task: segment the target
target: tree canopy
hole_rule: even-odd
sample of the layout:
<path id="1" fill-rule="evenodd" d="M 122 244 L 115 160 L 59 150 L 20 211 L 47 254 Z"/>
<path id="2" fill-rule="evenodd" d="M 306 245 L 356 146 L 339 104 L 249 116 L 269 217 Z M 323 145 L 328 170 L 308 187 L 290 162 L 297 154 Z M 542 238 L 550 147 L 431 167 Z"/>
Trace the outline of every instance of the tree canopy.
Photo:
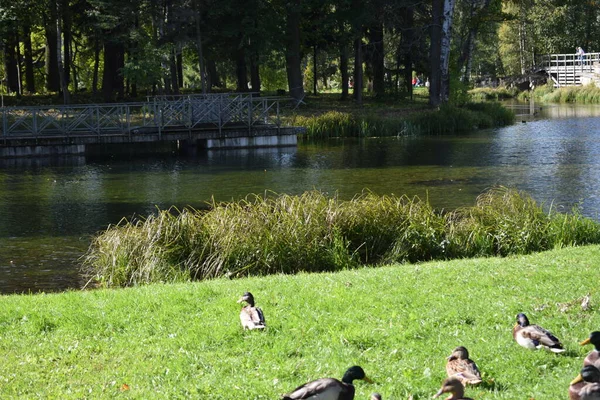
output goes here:
<path id="1" fill-rule="evenodd" d="M 478 77 L 491 77 L 525 72 L 535 64 L 540 55 L 551 53 L 572 53 L 579 44 L 589 52 L 597 48 L 599 39 L 594 34 L 599 28 L 600 2 L 578 0 L 316 0 L 0 0 L 0 32 L 2 36 L 3 62 L 0 68 L 4 84 L 2 90 L 12 93 L 60 93 L 66 99 L 82 91 L 101 94 L 103 101 L 116 101 L 151 94 L 177 94 L 183 91 L 214 91 L 227 90 L 259 92 L 285 90 L 299 100 L 309 91 L 339 90 L 343 99 L 351 92 L 359 103 L 364 89 L 376 96 L 395 94 L 411 96 L 413 75 L 431 81 L 432 104 L 448 101 L 450 87 L 460 80 L 466 85 Z"/>

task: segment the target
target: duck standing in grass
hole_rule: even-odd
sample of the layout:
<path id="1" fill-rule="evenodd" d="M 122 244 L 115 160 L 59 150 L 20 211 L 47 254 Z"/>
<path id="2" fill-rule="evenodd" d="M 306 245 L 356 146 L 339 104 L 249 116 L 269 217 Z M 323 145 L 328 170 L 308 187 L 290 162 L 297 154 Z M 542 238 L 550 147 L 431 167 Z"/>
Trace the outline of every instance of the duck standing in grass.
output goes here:
<path id="1" fill-rule="evenodd" d="M 372 384 L 372 380 L 367 377 L 363 369 L 359 366 L 353 366 L 346 371 L 341 381 L 333 378 L 323 378 L 310 382 L 298 387 L 291 392 L 282 396 L 282 400 L 303 400 L 307 399 L 318 400 L 353 400 L 355 396 L 355 389 L 353 385 L 353 380 L 364 380 Z"/>
<path id="2" fill-rule="evenodd" d="M 582 369 L 580 374 L 570 383 L 569 392 L 569 400 L 600 400 L 600 370 L 592 365 L 585 365 Z"/>
<path id="3" fill-rule="evenodd" d="M 241 323 L 244 329 L 264 329 L 266 325 L 264 315 L 261 309 L 255 306 L 254 296 L 249 292 L 245 292 L 242 296 L 237 302 L 239 303 L 246 302 L 247 304 L 241 309 L 240 316 Z"/>
<path id="4" fill-rule="evenodd" d="M 441 389 L 432 397 L 436 398 L 440 397 L 444 393 L 450 393 L 450 396 L 445 399 L 448 400 L 473 400 L 464 396 L 464 387 L 460 380 L 454 376 L 445 379 L 442 384 Z"/>
<path id="5" fill-rule="evenodd" d="M 518 344 L 525 348 L 534 349 L 544 348 L 553 352 L 558 353 L 565 351 L 559 339 L 547 330 L 537 325 L 531 325 L 525 314 L 519 313 L 517 316 L 517 322 L 513 329 L 513 337 Z"/>
<path id="6" fill-rule="evenodd" d="M 593 365 L 600 369 L 600 331 L 595 331 L 590 334 L 589 338 L 586 339 L 579 344 L 581 345 L 594 344 L 595 349 L 590 352 L 586 357 L 583 362 L 583 366 L 589 365 Z"/>
<path id="7" fill-rule="evenodd" d="M 465 347 L 459 346 L 454 349 L 452 353 L 447 359 L 446 369 L 448 377 L 456 376 L 463 385 L 476 385 L 482 382 L 481 375 L 475 362 L 470 359 L 468 351 Z"/>

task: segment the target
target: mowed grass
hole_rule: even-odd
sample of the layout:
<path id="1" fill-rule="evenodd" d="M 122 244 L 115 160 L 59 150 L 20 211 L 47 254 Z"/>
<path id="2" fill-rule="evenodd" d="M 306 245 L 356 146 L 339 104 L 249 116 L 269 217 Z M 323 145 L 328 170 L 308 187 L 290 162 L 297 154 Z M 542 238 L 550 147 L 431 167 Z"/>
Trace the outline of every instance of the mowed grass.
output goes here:
<path id="1" fill-rule="evenodd" d="M 591 349 L 577 344 L 600 326 L 598 282 L 600 278 L 600 246 L 589 246 L 504 258 L 481 258 L 347 270 L 335 273 L 280 275 L 232 280 L 222 279 L 171 285 L 156 284 L 124 289 L 108 289 L 40 295 L 15 295 L 0 297 L 0 399 L 19 398 L 260 399 L 273 399 L 307 381 L 322 377 L 340 377 L 351 365 L 361 365 L 376 384 L 356 382 L 357 399 L 367 399 L 370 392 L 381 392 L 384 399 L 430 399 L 445 376 L 445 358 L 455 346 L 465 345 L 483 373 L 484 383 L 476 388 L 467 388 L 466 395 L 475 399 L 565 399 L 569 382 L 580 370 L 584 355 Z M 540 324 L 561 338 L 567 350 L 563 355 L 521 348 L 512 339 L 511 331 L 517 312 L 526 312 L 531 322 Z M 265 331 L 242 331 L 239 320 L 239 295 L 250 290 L 265 313 L 268 327 Z M 590 310 L 581 309 L 581 298 L 591 295 Z"/>

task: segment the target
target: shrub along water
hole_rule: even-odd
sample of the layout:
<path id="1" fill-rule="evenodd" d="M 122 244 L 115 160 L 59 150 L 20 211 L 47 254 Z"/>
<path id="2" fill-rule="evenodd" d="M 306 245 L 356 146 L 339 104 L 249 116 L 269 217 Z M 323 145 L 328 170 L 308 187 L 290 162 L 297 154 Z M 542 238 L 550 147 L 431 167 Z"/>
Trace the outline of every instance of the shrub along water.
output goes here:
<path id="1" fill-rule="evenodd" d="M 212 278 L 222 276 L 234 277 L 280 273 L 291 274 L 302 271 L 333 271 L 355 267 L 360 265 L 485 256 L 502 256 L 527 253 L 565 246 L 600 243 L 600 224 L 581 215 L 576 208 L 571 214 L 562 214 L 551 208 L 547 212 L 529 196 L 513 189 L 497 187 L 479 196 L 475 205 L 443 214 L 432 208 L 428 201 L 404 196 L 382 196 L 366 193 L 346 202 L 314 191 L 298 196 L 283 195 L 253 196 L 238 202 L 213 204 L 209 211 L 166 209 L 143 220 L 123 221 L 95 237 L 84 260 L 84 271 L 92 281 L 104 286 L 127 286 L 152 282 L 170 282 Z"/>
<path id="2" fill-rule="evenodd" d="M 362 115 L 336 111 L 331 111 L 318 115 L 293 117 L 289 123 L 306 128 L 306 137 L 312 139 L 319 139 L 331 137 L 358 137 L 391 136 L 414 134 L 448 134 L 465 132 L 475 129 L 481 129 L 512 124 L 515 119 L 514 113 L 497 103 L 469 103 L 462 107 L 447 105 L 442 106 L 439 110 L 431 110 L 413 113 L 403 117 L 395 116 L 381 116 L 374 114 Z"/>

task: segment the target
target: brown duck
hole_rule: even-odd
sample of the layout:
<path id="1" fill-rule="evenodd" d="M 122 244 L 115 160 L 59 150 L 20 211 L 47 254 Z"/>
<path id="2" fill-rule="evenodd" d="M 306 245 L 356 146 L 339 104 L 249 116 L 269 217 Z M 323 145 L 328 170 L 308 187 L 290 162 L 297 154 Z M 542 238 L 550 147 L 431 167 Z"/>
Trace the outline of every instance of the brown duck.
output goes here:
<path id="1" fill-rule="evenodd" d="M 440 397 L 444 393 L 450 393 L 450 396 L 445 399 L 448 400 L 473 400 L 470 398 L 464 397 L 464 387 L 460 380 L 454 376 L 445 379 L 442 384 L 441 389 L 432 397 L 436 398 Z"/>
<path id="2" fill-rule="evenodd" d="M 266 325 L 264 315 L 261 309 L 255 306 L 254 296 L 249 292 L 245 292 L 242 296 L 237 302 L 239 303 L 246 302 L 247 304 L 241 309 L 240 316 L 240 320 L 242 325 L 244 329 L 264 329 Z"/>
<path id="3" fill-rule="evenodd" d="M 547 330 L 537 325 L 531 325 L 525 314 L 519 313 L 517 316 L 517 322 L 513 329 L 513 337 L 517 343 L 523 347 L 531 349 L 538 349 L 543 348 L 558 353 L 565 351 L 559 339 Z"/>
<path id="4" fill-rule="evenodd" d="M 476 385 L 482 382 L 481 375 L 476 363 L 469 358 L 468 350 L 464 346 L 459 346 L 454 349 L 452 353 L 447 359 L 446 369 L 448 377 L 456 376 L 463 385 Z"/>
<path id="5" fill-rule="evenodd" d="M 353 400 L 355 395 L 355 389 L 353 385 L 353 380 L 364 380 L 370 383 L 373 383 L 366 375 L 363 369 L 359 366 L 353 366 L 346 371 L 341 381 L 334 378 L 323 378 L 313 381 L 307 383 L 298 387 L 291 392 L 282 396 L 282 400 Z"/>
<path id="6" fill-rule="evenodd" d="M 585 365 L 582 369 L 579 375 L 570 383 L 569 390 L 569 400 L 600 400 L 600 370 L 593 365 Z"/>

